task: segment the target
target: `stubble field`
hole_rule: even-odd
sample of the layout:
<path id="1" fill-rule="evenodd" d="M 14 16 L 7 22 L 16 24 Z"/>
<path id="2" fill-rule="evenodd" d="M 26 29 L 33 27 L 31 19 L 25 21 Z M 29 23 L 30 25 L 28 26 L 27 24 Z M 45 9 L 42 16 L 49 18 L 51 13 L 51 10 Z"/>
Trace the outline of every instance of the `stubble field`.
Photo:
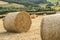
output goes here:
<path id="1" fill-rule="evenodd" d="M 40 34 L 40 30 L 41 20 L 43 16 L 39 16 L 34 19 L 32 19 L 32 23 L 31 27 L 29 31 L 25 33 L 16 33 L 6 32 L 6 30 L 4 28 L 2 19 L 0 19 L 0 40 L 41 40 Z"/>

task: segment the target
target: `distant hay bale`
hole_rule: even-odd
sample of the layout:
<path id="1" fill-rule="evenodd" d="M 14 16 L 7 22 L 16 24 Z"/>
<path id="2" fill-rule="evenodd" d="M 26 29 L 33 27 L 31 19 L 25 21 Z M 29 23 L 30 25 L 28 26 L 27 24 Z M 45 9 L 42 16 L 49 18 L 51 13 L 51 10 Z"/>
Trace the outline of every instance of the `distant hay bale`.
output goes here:
<path id="1" fill-rule="evenodd" d="M 33 15 L 31 15 L 31 18 L 33 19 L 37 18 Z"/>
<path id="2" fill-rule="evenodd" d="M 56 14 L 54 15 L 44 16 L 42 20 L 41 27 L 41 36 L 42 40 L 60 40 L 60 14 Z"/>
<path id="3" fill-rule="evenodd" d="M 36 15 L 37 18 L 39 15 Z"/>
<path id="4" fill-rule="evenodd" d="M 34 19 L 39 16 L 35 15 L 31 15 L 31 18 Z"/>
<path id="5" fill-rule="evenodd" d="M 10 13 L 4 18 L 3 23 L 5 29 L 10 32 L 19 32 L 17 33 L 23 32 L 27 32 L 30 28 L 32 22 L 31 21 L 29 14 L 26 12 L 12 12 L 14 13 Z"/>

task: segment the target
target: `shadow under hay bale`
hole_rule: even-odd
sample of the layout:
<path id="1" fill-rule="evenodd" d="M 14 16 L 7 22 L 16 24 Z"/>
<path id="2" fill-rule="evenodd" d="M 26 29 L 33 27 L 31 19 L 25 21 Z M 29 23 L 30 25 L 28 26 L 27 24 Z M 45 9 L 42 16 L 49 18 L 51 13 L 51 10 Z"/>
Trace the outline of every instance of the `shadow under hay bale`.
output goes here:
<path id="1" fill-rule="evenodd" d="M 0 18 L 4 18 L 5 16 L 4 15 L 0 15 Z"/>
<path id="2" fill-rule="evenodd" d="M 19 32 L 17 33 L 23 32 L 27 32 L 30 28 L 32 22 L 31 21 L 30 15 L 26 12 L 12 12 L 14 13 L 10 13 L 4 18 L 3 23 L 5 29 L 10 32 Z"/>
<path id="3" fill-rule="evenodd" d="M 54 15 L 44 16 L 42 20 L 41 27 L 41 36 L 42 40 L 60 40 L 60 14 L 56 14 Z"/>

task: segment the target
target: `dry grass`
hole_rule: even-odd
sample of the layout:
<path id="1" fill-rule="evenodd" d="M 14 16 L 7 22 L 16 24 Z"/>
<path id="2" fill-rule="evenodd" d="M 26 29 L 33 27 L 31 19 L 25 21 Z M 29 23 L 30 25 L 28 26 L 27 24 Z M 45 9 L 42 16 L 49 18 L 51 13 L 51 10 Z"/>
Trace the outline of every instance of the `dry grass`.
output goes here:
<path id="1" fill-rule="evenodd" d="M 3 1 L 0 0 L 0 6 L 4 7 L 8 7 L 12 6 L 20 8 L 24 8 L 25 6 L 21 4 L 11 3 L 11 4 L 7 2 Z"/>
<path id="2" fill-rule="evenodd" d="M 0 1 L 0 4 L 8 4 L 8 2 Z"/>
<path id="3" fill-rule="evenodd" d="M 40 35 L 40 24 L 42 17 L 43 16 L 38 16 L 37 18 L 33 19 L 32 20 L 32 25 L 29 31 L 25 33 L 10 33 L 6 32 L 4 28 L 3 27 L 3 22 L 1 18 L 0 21 L 0 40 L 41 40 Z"/>

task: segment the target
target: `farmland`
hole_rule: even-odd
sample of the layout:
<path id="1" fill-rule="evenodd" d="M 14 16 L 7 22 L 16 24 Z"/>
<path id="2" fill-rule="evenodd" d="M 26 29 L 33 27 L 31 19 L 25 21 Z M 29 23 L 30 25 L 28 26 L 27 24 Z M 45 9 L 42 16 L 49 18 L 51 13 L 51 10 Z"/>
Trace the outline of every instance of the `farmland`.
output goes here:
<path id="1" fill-rule="evenodd" d="M 25 4 L 24 1 L 21 0 L 23 3 L 20 4 L 19 2 L 20 0 L 17 1 L 17 2 L 14 3 L 13 4 L 14 0 L 13 1 L 10 1 L 8 0 L 7 2 L 6 1 L 0 1 L 0 40 L 41 40 L 41 35 L 40 35 L 40 26 L 41 26 L 41 21 L 42 21 L 42 18 L 43 16 L 50 15 L 50 14 L 56 14 L 56 13 L 59 14 L 60 13 L 60 3 L 57 0 L 55 1 L 54 0 L 50 0 L 50 2 L 47 2 L 45 1 L 46 3 L 44 3 L 41 1 L 42 3 L 40 4 L 40 2 L 37 1 L 37 2 L 34 1 L 34 2 L 31 0 L 32 1 L 32 3 L 28 1 L 26 2 L 25 0 Z M 8 32 L 4 29 L 4 25 L 3 25 L 3 19 L 9 12 L 21 12 L 21 11 L 25 11 L 28 12 L 30 15 L 37 15 L 37 17 L 34 18 L 33 19 L 31 18 L 32 21 L 32 24 L 28 32 L 25 32 L 25 33 L 11 33 L 11 32 Z M 56 1 L 57 3 L 55 3 Z M 38 3 L 37 2 L 38 2 Z M 34 4 L 35 3 L 35 4 Z M 37 3 L 37 4 L 36 3 Z M 54 3 L 55 3 L 55 4 Z M 59 12 L 58 12 L 59 11 Z"/>
<path id="2" fill-rule="evenodd" d="M 6 30 L 4 28 L 2 19 L 0 19 L 0 40 L 41 40 L 40 35 L 40 26 L 41 20 L 43 16 L 39 16 L 34 19 L 32 19 L 32 23 L 31 27 L 29 31 L 25 33 L 12 33 L 6 32 Z"/>

